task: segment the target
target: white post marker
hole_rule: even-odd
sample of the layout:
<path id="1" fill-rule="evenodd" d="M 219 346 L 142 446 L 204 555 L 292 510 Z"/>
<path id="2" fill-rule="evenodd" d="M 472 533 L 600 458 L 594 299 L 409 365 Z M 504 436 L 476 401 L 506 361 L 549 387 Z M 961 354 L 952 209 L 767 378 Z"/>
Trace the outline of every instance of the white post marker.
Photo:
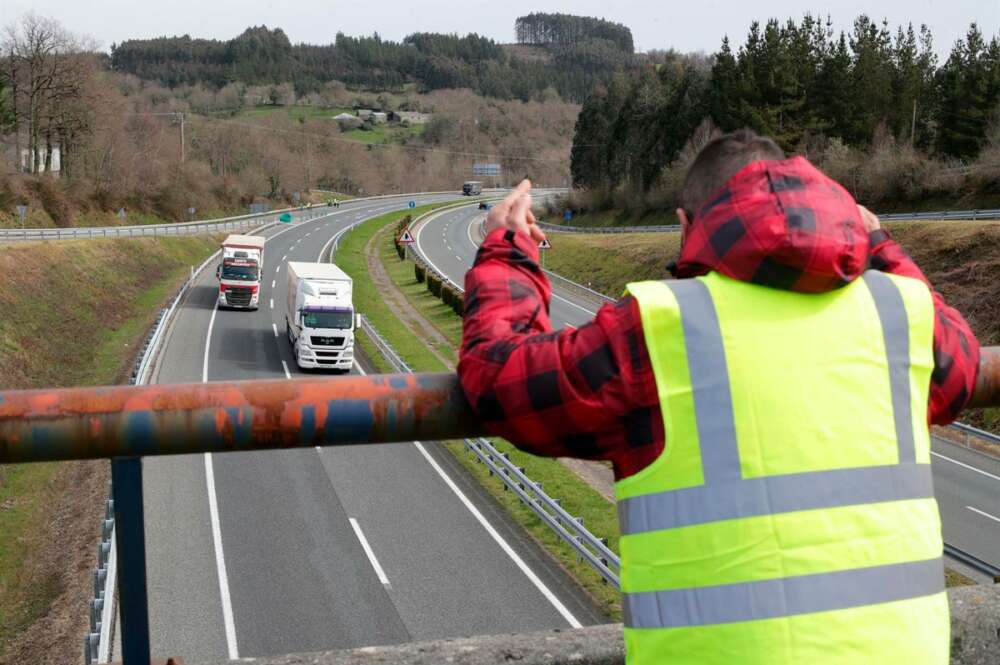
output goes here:
<path id="1" fill-rule="evenodd" d="M 545 269 L 545 251 L 552 248 L 547 238 L 544 238 L 540 241 L 538 246 L 540 250 L 542 268 Z"/>

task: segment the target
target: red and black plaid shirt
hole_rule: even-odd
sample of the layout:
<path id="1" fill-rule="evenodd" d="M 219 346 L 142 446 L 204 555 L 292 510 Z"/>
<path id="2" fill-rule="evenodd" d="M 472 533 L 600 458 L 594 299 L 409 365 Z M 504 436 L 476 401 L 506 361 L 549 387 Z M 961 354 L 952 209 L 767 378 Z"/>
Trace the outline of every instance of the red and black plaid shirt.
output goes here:
<path id="1" fill-rule="evenodd" d="M 468 400 L 490 430 L 529 452 L 544 456 L 611 460 L 619 480 L 640 471 L 659 456 L 666 443 L 654 377 L 635 300 L 629 296 L 601 308 L 591 323 L 553 333 L 548 314 L 551 288 L 538 263 L 538 249 L 526 235 L 497 229 L 487 236 L 467 277 L 464 334 L 458 373 Z M 980 347 L 964 318 L 933 291 L 935 312 L 934 343 L 935 369 L 931 378 L 928 422 L 942 424 L 952 421 L 966 404 L 976 381 Z M 864 239 L 868 267 L 928 282 L 922 272 L 884 230 Z M 757 265 L 732 265 L 739 258 L 747 259 L 753 252 L 722 252 L 730 259 L 730 272 L 760 276 L 760 253 L 756 254 Z M 862 264 L 844 269 L 845 278 L 854 278 L 866 265 Z M 788 269 L 776 272 L 788 283 Z M 682 268 L 688 250 L 682 253 Z"/>

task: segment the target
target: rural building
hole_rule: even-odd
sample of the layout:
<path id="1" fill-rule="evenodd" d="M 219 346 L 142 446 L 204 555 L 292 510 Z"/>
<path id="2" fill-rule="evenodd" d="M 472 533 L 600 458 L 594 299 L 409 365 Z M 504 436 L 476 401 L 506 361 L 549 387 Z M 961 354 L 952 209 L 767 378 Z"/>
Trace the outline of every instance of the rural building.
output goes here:
<path id="1" fill-rule="evenodd" d="M 383 112 L 373 112 L 370 117 L 372 124 L 382 124 L 387 122 L 388 118 L 388 114 Z"/>
<path id="2" fill-rule="evenodd" d="M 394 111 L 389 114 L 389 120 L 392 122 L 405 122 L 412 125 L 415 124 L 426 124 L 431 118 L 431 114 L 427 113 L 407 111 Z"/>
<path id="3" fill-rule="evenodd" d="M 359 109 L 357 112 L 357 117 L 364 121 L 366 121 L 372 116 L 374 112 L 369 109 Z"/>
<path id="4" fill-rule="evenodd" d="M 342 113 L 333 117 L 340 127 L 341 131 L 346 131 L 359 128 L 364 124 L 362 119 L 357 116 L 347 113 Z"/>

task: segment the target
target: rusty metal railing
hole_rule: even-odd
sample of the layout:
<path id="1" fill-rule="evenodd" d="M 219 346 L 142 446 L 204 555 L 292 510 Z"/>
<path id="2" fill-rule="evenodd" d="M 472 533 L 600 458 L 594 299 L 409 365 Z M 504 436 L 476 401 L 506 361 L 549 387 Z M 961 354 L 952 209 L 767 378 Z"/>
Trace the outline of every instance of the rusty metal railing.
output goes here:
<path id="1" fill-rule="evenodd" d="M 473 438 L 487 433 L 470 408 L 454 374 L 396 374 L 328 378 L 155 386 L 127 386 L 0 392 L 0 463 L 111 458 L 119 567 L 119 591 L 123 661 L 129 665 L 150 663 L 143 527 L 141 456 L 203 453 Z M 979 378 L 969 407 L 1000 407 L 1000 347 L 984 348 Z"/>

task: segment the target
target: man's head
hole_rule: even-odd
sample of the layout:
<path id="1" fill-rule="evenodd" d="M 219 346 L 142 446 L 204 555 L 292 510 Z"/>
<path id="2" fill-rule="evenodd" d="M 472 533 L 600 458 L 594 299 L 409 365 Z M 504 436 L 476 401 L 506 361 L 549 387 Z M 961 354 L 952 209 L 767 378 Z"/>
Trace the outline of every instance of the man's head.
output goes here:
<path id="1" fill-rule="evenodd" d="M 701 208 L 737 173 L 750 163 L 762 160 L 781 160 L 785 158 L 785 153 L 773 140 L 758 135 L 751 130 L 746 129 L 724 135 L 709 142 L 698 154 L 687 172 L 681 194 L 681 207 L 677 212 L 685 231 Z"/>

